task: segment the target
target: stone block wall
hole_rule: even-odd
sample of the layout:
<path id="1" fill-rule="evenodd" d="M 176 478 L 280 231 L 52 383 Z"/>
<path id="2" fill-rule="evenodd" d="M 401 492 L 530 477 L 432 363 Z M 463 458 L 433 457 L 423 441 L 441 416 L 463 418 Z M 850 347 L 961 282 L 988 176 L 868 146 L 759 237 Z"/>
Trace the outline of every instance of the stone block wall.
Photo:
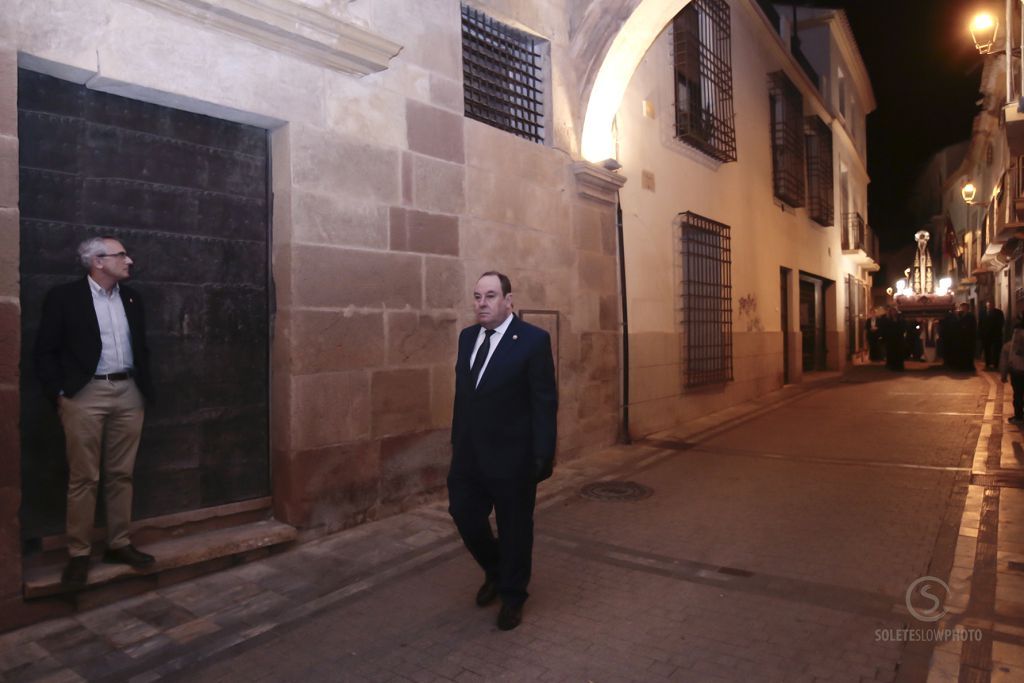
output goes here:
<path id="1" fill-rule="evenodd" d="M 21 499 L 20 475 L 19 398 L 19 372 L 18 363 L 20 343 L 19 248 L 17 97 L 17 62 L 13 24 L 5 11 L 0 18 L 0 347 L 5 351 L 0 357 L 0 453 L 4 454 L 0 468 L 0 609 L 16 622 L 21 593 L 21 543 L 18 516 Z"/>
<path id="2" fill-rule="evenodd" d="M 557 353 L 560 387 L 559 458 L 570 458 L 585 446 L 610 444 L 616 439 L 618 416 L 618 294 L 614 205 L 580 197 L 570 167 L 574 160 L 554 143 L 537 144 L 464 117 L 458 3 L 433 2 L 414 6 L 365 8 L 364 20 L 405 47 L 386 72 L 361 79 L 325 74 L 326 117 L 323 121 L 290 122 L 274 133 L 275 156 L 285 149 L 288 160 L 275 169 L 275 278 L 279 290 L 275 345 L 274 497 L 277 516 L 306 529 L 331 530 L 396 511 L 429 497 L 443 494 L 448 462 L 456 343 L 459 329 L 473 323 L 471 290 L 480 273 L 497 268 L 512 277 L 516 310 L 557 312 Z M 494 17 L 530 26 L 552 40 L 551 52 L 564 51 L 566 17 L 557 6 L 520 14 L 521 3 L 494 3 Z M 552 138 L 572 130 L 574 112 L 552 102 Z M 572 89 L 572 73 L 557 78 Z"/>
<path id="3" fill-rule="evenodd" d="M 498 268 L 513 278 L 515 308 L 557 325 L 560 460 L 616 440 L 619 412 L 619 310 L 614 191 L 602 201 L 583 195 L 573 172 L 580 117 L 578 73 L 569 44 L 569 10 L 561 3 L 483 2 L 495 18 L 531 29 L 551 42 L 548 141 L 534 144 L 463 116 L 460 3 L 440 0 L 334 4 L 320 10 L 401 46 L 383 71 L 357 77 L 163 9 L 160 2 L 109 3 L 104 0 L 17 0 L 0 23 L 0 179 L 0 261 L 0 339 L 11 349 L 19 346 L 16 78 L 19 51 L 23 65 L 117 94 L 266 127 L 271 135 L 273 320 L 271 335 L 271 433 L 272 495 L 275 516 L 314 535 L 379 517 L 443 494 L 448 462 L 456 343 L 459 329 L 473 322 L 471 290 L 480 272 Z M 19 476 L 15 457 L 0 465 L 0 599 L 20 600 Z M 13 352 L 0 362 L 0 449 L 18 453 L 18 370 Z"/>

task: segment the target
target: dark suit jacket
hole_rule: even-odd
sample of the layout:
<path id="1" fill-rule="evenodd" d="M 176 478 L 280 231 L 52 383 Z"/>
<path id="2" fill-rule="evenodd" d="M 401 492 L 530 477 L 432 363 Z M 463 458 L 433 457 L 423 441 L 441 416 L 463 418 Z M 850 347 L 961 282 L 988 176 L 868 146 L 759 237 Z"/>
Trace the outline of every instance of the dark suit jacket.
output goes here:
<path id="1" fill-rule="evenodd" d="M 88 280 L 84 278 L 55 287 L 48 292 L 44 301 L 42 316 L 34 350 L 35 372 L 43 387 L 44 395 L 54 403 L 62 389 L 66 396 L 73 396 L 90 381 L 96 370 L 102 349 L 99 328 Z M 149 353 L 146 341 L 145 320 L 142 299 L 136 290 L 121 284 L 119 288 L 129 326 L 134 364 L 135 380 L 140 390 L 147 399 L 153 398 L 149 369 Z"/>
<path id="2" fill-rule="evenodd" d="M 1001 309 L 993 308 L 991 312 L 987 312 L 983 311 L 979 323 L 979 333 L 983 342 L 988 344 L 997 343 L 1002 343 L 1004 333 L 1005 317 Z"/>
<path id="3" fill-rule="evenodd" d="M 554 459 L 556 443 L 557 393 L 549 333 L 525 322 L 515 316 L 498 343 L 483 374 L 478 387 L 474 389 L 470 372 L 470 358 L 481 325 L 474 325 L 463 330 L 459 337 L 452 430 L 453 459 L 452 470 L 458 471 L 472 464 L 470 460 L 475 455 L 480 474 L 489 478 L 532 478 L 539 462 L 549 467 Z"/>

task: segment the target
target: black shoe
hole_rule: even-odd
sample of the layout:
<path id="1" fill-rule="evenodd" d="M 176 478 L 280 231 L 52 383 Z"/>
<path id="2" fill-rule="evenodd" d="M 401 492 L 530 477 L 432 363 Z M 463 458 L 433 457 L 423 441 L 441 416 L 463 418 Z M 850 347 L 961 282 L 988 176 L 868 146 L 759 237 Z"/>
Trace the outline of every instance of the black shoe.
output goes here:
<path id="1" fill-rule="evenodd" d="M 121 564 L 126 564 L 137 569 L 145 568 L 151 566 L 155 560 L 154 556 L 139 551 L 130 544 L 120 548 L 106 550 L 103 556 L 104 563 Z"/>
<path id="2" fill-rule="evenodd" d="M 503 631 L 508 631 L 516 628 L 521 623 L 522 617 L 522 606 L 515 606 L 503 603 L 497 618 L 497 627 Z"/>
<path id="3" fill-rule="evenodd" d="M 492 579 L 487 578 L 476 594 L 476 604 L 481 607 L 487 606 L 496 600 L 498 593 L 496 584 Z"/>
<path id="4" fill-rule="evenodd" d="M 90 559 L 88 555 L 71 557 L 62 573 L 61 584 L 68 588 L 77 589 L 82 588 L 86 585 L 87 581 Z"/>

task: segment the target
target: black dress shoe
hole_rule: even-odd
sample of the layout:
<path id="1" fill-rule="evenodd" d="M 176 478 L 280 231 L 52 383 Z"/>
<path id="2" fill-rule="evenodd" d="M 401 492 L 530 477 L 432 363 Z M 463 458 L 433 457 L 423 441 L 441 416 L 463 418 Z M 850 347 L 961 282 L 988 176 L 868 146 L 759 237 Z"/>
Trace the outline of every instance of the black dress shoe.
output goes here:
<path id="1" fill-rule="evenodd" d="M 475 599 L 478 606 L 483 607 L 488 605 L 495 601 L 498 595 L 496 582 L 489 578 L 488 577 L 478 591 Z"/>
<path id="2" fill-rule="evenodd" d="M 84 587 L 87 581 L 90 559 L 88 555 L 71 557 L 62 573 L 61 584 L 66 587 L 75 589 Z"/>
<path id="3" fill-rule="evenodd" d="M 505 631 L 515 629 L 521 623 L 522 617 L 522 606 L 515 606 L 503 603 L 497 619 L 497 626 L 500 630 Z"/>
<path id="4" fill-rule="evenodd" d="M 154 556 L 141 552 L 129 544 L 123 547 L 114 549 L 108 549 L 104 552 L 103 559 L 104 563 L 121 564 L 127 564 L 137 569 L 144 568 L 151 566 L 155 560 Z"/>

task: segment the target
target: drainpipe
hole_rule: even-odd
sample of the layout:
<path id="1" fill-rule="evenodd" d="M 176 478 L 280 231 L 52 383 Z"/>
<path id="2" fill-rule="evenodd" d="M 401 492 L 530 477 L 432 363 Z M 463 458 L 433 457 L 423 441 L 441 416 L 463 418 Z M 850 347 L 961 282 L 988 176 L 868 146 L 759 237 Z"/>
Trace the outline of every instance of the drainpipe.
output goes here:
<path id="1" fill-rule="evenodd" d="M 623 222 L 621 202 L 617 192 L 616 213 L 616 223 L 618 246 L 618 251 L 622 331 L 622 423 L 620 429 L 620 443 L 631 444 L 631 439 L 629 424 L 629 339 L 626 290 L 626 276 L 624 260 L 624 239 Z"/>

